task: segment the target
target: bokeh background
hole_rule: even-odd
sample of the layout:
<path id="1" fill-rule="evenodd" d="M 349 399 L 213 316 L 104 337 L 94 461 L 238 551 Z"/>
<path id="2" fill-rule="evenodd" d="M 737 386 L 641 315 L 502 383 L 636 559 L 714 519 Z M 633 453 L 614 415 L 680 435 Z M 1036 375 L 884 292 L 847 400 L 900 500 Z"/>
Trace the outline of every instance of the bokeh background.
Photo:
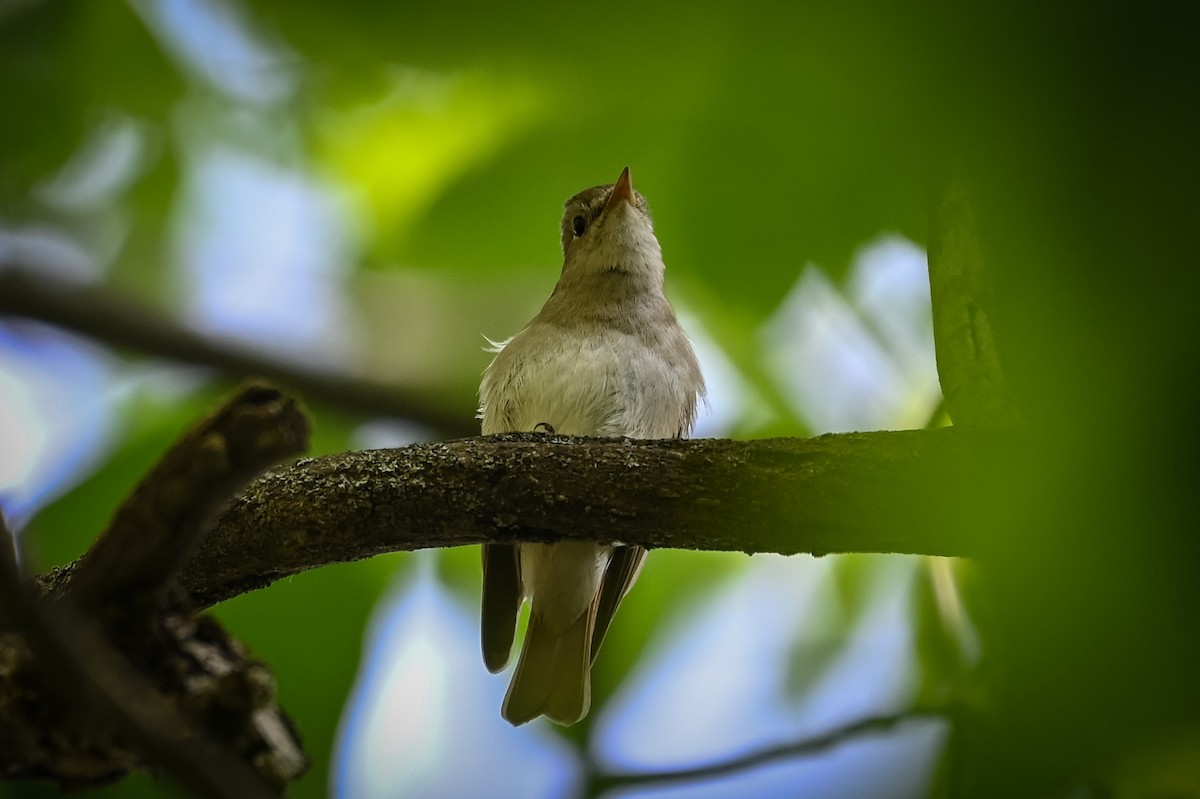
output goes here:
<path id="1" fill-rule="evenodd" d="M 1003 360 L 1035 445 L 1028 464 L 985 510 L 949 503 L 985 554 L 978 565 L 898 556 L 774 557 L 655 551 L 596 663 L 593 713 L 579 726 L 508 728 L 497 713 L 508 677 L 487 675 L 477 649 L 477 549 L 401 554 L 317 570 L 223 604 L 214 610 L 273 670 L 314 763 L 293 796 L 583 796 L 600 794 L 602 772 L 695 767 L 938 701 L 969 710 L 852 737 L 822 752 L 683 786 L 622 788 L 605 796 L 925 797 L 972 783 L 975 795 L 1200 796 L 1194 421 L 1200 112 L 1186 11 L 1169 5 L 743 3 L 457 4 L 228 0 L 0 1 L 0 281 L 18 276 L 53 292 L 94 291 L 260 361 L 342 380 L 369 378 L 396 389 L 390 413 L 311 396 L 315 454 L 470 434 L 485 343 L 515 333 L 551 291 L 561 263 L 557 231 L 562 200 L 631 166 L 635 184 L 648 198 L 668 265 L 668 291 L 700 353 L 711 393 L 697 435 L 744 438 L 947 425 L 937 384 L 925 257 L 930 207 L 952 177 L 970 185 L 995 290 Z M 78 557 L 128 489 L 179 432 L 243 375 L 153 356 L 154 342 L 120 346 L 11 313 L 0 317 L 0 506 L 21 535 L 31 571 Z M 172 796 L 174 789 L 140 774 L 96 796 Z M 54 796 L 46 785 L 0 783 L 0 796 Z M 0 284 L 0 313 L 19 305 L 14 282 Z"/>

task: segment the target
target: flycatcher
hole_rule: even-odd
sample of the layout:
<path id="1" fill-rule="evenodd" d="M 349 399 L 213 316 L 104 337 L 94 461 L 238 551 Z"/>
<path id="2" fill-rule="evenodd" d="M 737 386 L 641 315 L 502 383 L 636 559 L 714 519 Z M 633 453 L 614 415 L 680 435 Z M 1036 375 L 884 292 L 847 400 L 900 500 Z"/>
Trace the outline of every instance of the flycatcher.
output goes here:
<path id="1" fill-rule="evenodd" d="M 643 196 L 633 189 L 628 167 L 614 184 L 589 188 L 567 201 L 561 227 L 564 265 L 556 287 L 538 314 L 517 334 L 496 348 L 498 354 L 482 376 L 480 412 L 483 434 L 539 430 L 566 435 L 626 437 L 645 439 L 685 437 L 690 433 L 705 386 L 694 352 L 663 292 L 665 265 Z M 482 647 L 485 664 L 492 673 L 502 670 L 509 661 L 520 604 L 528 597 L 532 605 L 523 648 L 501 712 L 511 724 L 521 725 L 541 715 L 566 726 L 582 719 L 591 707 L 590 670 L 617 607 L 638 576 L 647 554 L 643 547 L 566 541 L 551 544 L 483 545 Z"/>

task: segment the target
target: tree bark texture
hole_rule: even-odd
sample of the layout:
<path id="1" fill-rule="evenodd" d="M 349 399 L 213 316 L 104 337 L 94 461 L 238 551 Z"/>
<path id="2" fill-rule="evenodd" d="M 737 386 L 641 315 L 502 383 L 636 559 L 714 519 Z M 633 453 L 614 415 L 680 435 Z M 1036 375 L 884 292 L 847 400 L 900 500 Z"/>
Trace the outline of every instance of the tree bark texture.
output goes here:
<path id="1" fill-rule="evenodd" d="M 210 605 L 307 569 L 387 552 L 494 542 L 549 541 L 566 538 L 635 543 L 653 547 L 791 554 L 857 552 L 969 555 L 978 547 L 962 534 L 963 512 L 976 512 L 1003 498 L 993 496 L 997 473 L 1011 468 L 1023 452 L 1016 435 L 949 428 L 940 430 L 833 434 L 810 439 L 614 441 L 533 434 L 509 434 L 305 459 L 263 475 L 236 499 L 181 572 L 180 581 L 199 605 Z M 70 579 L 70 566 L 50 578 L 51 588 Z"/>
<path id="2" fill-rule="evenodd" d="M 184 434 L 120 505 L 107 528 L 72 570 L 75 577 L 57 596 L 39 596 L 20 575 L 13 538 L 0 517 L 0 777 L 50 779 L 65 787 L 90 787 L 118 779 L 133 767 L 155 766 L 198 796 L 270 797 L 278 794 L 308 766 L 296 732 L 277 703 L 273 676 L 212 618 L 195 615 L 177 580 L 179 569 L 231 495 L 270 465 L 307 447 L 307 422 L 293 400 L 263 383 L 250 383 Z"/>

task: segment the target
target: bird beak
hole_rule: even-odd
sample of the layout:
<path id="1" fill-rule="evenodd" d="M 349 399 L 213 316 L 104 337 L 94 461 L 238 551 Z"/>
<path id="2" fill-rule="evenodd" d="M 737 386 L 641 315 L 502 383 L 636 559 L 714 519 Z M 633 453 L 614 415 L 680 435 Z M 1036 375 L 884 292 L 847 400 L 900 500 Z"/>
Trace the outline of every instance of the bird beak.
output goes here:
<path id="1" fill-rule="evenodd" d="M 626 165 L 614 186 L 605 206 L 603 213 L 607 213 L 609 209 L 615 207 L 618 202 L 622 200 L 632 204 L 633 200 L 633 191 L 629 167 Z"/>

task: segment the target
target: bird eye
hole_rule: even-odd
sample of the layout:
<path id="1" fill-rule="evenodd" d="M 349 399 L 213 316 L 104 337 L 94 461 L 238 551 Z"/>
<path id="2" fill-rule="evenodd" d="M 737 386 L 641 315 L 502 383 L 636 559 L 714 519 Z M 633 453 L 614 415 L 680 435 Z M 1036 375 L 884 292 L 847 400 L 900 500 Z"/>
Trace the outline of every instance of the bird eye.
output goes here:
<path id="1" fill-rule="evenodd" d="M 572 225 L 572 229 L 575 237 L 577 238 L 583 235 L 587 226 L 587 221 L 585 217 L 581 215 L 577 215 L 573 220 Z"/>

